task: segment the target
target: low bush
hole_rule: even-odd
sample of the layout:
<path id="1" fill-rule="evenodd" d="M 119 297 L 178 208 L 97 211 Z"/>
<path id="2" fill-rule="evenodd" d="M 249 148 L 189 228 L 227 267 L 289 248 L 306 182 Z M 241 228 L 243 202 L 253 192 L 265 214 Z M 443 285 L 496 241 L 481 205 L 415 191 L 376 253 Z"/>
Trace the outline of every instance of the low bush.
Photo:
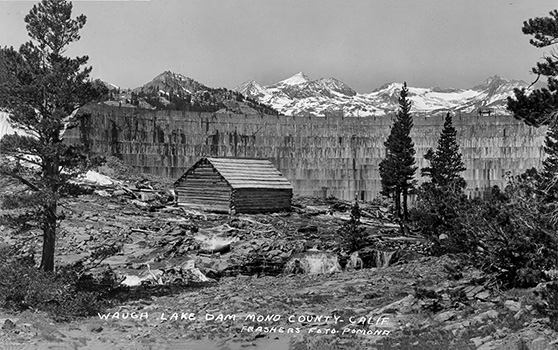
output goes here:
<path id="1" fill-rule="evenodd" d="M 84 273 L 84 266 L 80 263 L 62 267 L 55 272 L 45 272 L 35 267 L 33 259 L 23 256 L 18 256 L 12 249 L 4 248 L 0 255 L 0 276 L 0 307 L 17 311 L 22 311 L 27 309 L 44 311 L 48 313 L 56 320 L 70 320 L 77 317 L 92 316 L 107 309 L 110 305 L 110 296 L 120 287 L 113 271 L 109 269 L 103 274 L 97 277 Z"/>
<path id="2" fill-rule="evenodd" d="M 553 330 L 558 331 L 558 281 L 553 281 L 548 283 L 541 288 L 536 292 L 536 296 L 540 298 L 540 302 L 535 304 L 535 309 L 540 313 L 549 317 L 550 326 Z"/>
<path id="3" fill-rule="evenodd" d="M 534 286 L 545 279 L 544 271 L 556 268 L 558 253 L 558 241 L 555 227 L 549 217 L 542 214 L 540 199 L 529 190 L 532 186 L 530 177 L 517 177 L 503 192 L 496 187 L 483 198 L 468 199 L 459 194 L 424 188 L 419 193 L 419 203 L 411 213 L 414 223 L 421 228 L 424 236 L 432 242 L 433 254 L 456 253 L 465 253 L 473 264 L 488 273 L 494 273 L 504 287 L 527 287 Z"/>
<path id="4" fill-rule="evenodd" d="M 416 206 L 410 210 L 410 220 L 414 225 L 419 227 L 424 236 L 432 243 L 431 252 L 434 256 L 449 253 L 458 253 L 470 250 L 475 243 L 469 241 L 469 237 L 457 233 L 463 229 L 464 219 L 463 214 L 469 209 L 470 203 L 462 193 L 433 187 L 426 185 L 422 185 L 417 192 L 418 201 Z"/>
<path id="5" fill-rule="evenodd" d="M 366 242 L 365 228 L 362 227 L 360 221 L 361 213 L 360 208 L 356 200 L 351 209 L 350 220 L 341 227 L 337 232 L 340 247 L 343 252 L 349 254 L 358 250 L 364 246 Z"/>

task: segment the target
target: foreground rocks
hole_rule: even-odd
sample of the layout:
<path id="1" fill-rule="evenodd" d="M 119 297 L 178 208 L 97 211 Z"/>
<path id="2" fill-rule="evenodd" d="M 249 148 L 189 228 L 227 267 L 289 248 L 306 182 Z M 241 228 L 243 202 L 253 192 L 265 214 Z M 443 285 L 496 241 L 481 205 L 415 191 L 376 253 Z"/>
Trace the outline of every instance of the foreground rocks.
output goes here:
<path id="1" fill-rule="evenodd" d="M 119 273 L 129 286 L 144 283 L 160 284 L 162 280 L 158 278 L 174 271 L 182 273 L 185 267 L 197 269 L 195 274 L 201 277 L 200 273 L 210 279 L 240 275 L 277 275 L 284 272 L 286 265 L 298 255 L 308 251 L 317 251 L 340 256 L 341 267 L 345 267 L 348 257 L 339 255 L 336 230 L 350 218 L 348 213 L 334 210 L 333 205 L 307 206 L 299 204 L 292 213 L 284 213 L 228 216 L 175 206 L 171 203 L 153 211 L 145 211 L 127 191 L 105 189 L 109 196 L 91 195 L 64 203 L 66 220 L 62 222 L 57 258 L 60 265 L 80 261 L 91 262 L 89 258 L 95 250 L 113 246 L 118 252 L 103 262 Z M 398 228 L 380 218 L 366 218 L 363 223 L 369 238 L 368 245 L 358 252 L 358 259 L 363 262 L 353 268 L 384 267 L 399 261 L 406 262 L 421 256 L 427 248 L 423 239 L 415 237 L 400 237 Z M 21 247 L 23 251 L 40 251 L 40 240 L 33 241 L 23 238 Z"/>
<path id="2" fill-rule="evenodd" d="M 445 258 L 423 258 L 404 265 L 316 275 L 245 276 L 225 277 L 217 283 L 182 291 L 178 294 L 132 301 L 118 306 L 99 316 L 66 324 L 55 324 L 41 313 L 25 312 L 19 315 L 2 315 L 3 325 L 0 334 L 2 338 L 14 343 L 31 344 L 31 349 L 47 349 L 46 344 L 61 349 L 83 348 L 88 349 L 100 348 L 103 343 L 117 349 L 160 348 L 184 348 L 188 344 L 194 346 L 197 338 L 206 349 L 219 349 L 220 344 L 227 344 L 231 349 L 251 347 L 256 349 L 266 347 L 274 349 L 304 348 L 313 349 L 328 344 L 338 344 L 336 348 L 379 349 L 396 348 L 408 349 L 444 348 L 483 349 L 554 349 L 558 334 L 548 328 L 548 319 L 538 314 L 531 304 L 536 300 L 532 290 L 513 291 L 506 295 L 489 286 L 479 285 L 471 290 L 478 272 L 465 269 L 462 280 L 447 281 L 447 272 L 443 265 L 454 262 Z M 469 290 L 456 299 L 455 292 L 459 290 Z"/>
<path id="3" fill-rule="evenodd" d="M 337 202 L 333 204 L 301 198 L 290 213 L 227 216 L 174 206 L 170 203 L 156 208 L 151 203 L 157 199 L 135 197 L 123 189 L 105 188 L 105 193 L 81 196 L 64 203 L 66 218 L 57 245 L 57 264 L 73 263 L 80 260 L 91 264 L 92 251 L 105 247 L 115 247 L 115 253 L 96 268 L 101 271 L 109 265 L 130 288 L 128 300 L 97 316 L 68 323 L 55 323 L 45 314 L 31 310 L 16 314 L 0 313 L 0 346 L 33 349 L 131 349 L 168 348 L 219 349 L 223 348 L 312 349 L 327 348 L 350 349 L 554 349 L 558 335 L 549 328 L 549 320 L 536 310 L 541 300 L 532 289 L 500 292 L 491 277 L 448 257 L 436 258 L 423 256 L 427 246 L 420 237 L 400 235 L 398 227 L 389 222 L 384 211 L 363 206 L 363 225 L 366 229 L 369 244 L 355 255 L 343 257 L 336 249 L 336 231 L 349 217 L 347 203 Z M 6 243 L 19 245 L 23 251 L 40 251 L 40 241 L 22 237 L 7 237 Z"/>

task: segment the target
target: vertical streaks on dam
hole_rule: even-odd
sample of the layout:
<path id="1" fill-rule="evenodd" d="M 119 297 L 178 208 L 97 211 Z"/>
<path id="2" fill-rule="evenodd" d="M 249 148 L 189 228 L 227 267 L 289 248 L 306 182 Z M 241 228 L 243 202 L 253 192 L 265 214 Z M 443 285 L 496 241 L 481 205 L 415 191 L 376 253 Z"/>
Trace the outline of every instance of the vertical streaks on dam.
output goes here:
<path id="1" fill-rule="evenodd" d="M 80 126 L 67 132 L 65 136 L 67 142 L 86 142 L 91 152 L 117 156 L 127 163 L 142 171 L 176 179 L 202 156 L 268 158 L 292 182 L 296 194 L 314 196 L 331 195 L 345 199 L 353 199 L 355 195 L 369 201 L 379 194 L 381 188 L 378 165 L 385 154 L 384 142 L 390 131 L 394 117 L 331 118 L 228 114 L 172 111 L 151 111 L 96 105 L 83 110 L 91 115 L 82 119 Z M 478 195 L 483 189 L 496 185 L 501 186 L 506 182 L 504 176 L 507 171 L 518 174 L 531 167 L 540 167 L 544 155 L 543 144 L 546 129 L 530 127 L 508 116 L 456 115 L 453 120 L 464 161 L 467 169 L 463 174 L 468 183 L 467 192 Z M 443 123 L 443 115 L 430 117 L 414 116 L 414 125 L 411 136 L 415 144 L 417 164 L 420 168 L 427 165 L 422 156 L 430 148 L 435 148 Z"/>

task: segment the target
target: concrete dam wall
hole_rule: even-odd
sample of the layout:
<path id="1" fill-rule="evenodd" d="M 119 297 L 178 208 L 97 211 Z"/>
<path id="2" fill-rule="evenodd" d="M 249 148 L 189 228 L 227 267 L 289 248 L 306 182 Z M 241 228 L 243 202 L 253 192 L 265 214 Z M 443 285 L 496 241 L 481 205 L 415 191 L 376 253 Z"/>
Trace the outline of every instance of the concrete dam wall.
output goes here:
<path id="1" fill-rule="evenodd" d="M 79 127 L 70 130 L 64 135 L 68 142 L 85 142 L 93 153 L 118 156 L 126 163 L 144 172 L 177 179 L 202 156 L 268 158 L 292 182 L 295 194 L 310 196 L 330 195 L 347 200 L 353 199 L 355 195 L 364 200 L 370 200 L 379 195 L 381 188 L 378 164 L 385 155 L 384 141 L 389 134 L 394 117 L 341 118 L 295 117 L 259 115 L 242 115 L 173 111 L 151 111 L 96 105 L 83 110 L 89 114 L 81 120 Z M 519 174 L 529 168 L 541 166 L 545 129 L 530 127 L 510 116 L 494 116 L 458 115 L 453 118 L 465 164 L 467 168 L 463 175 L 467 181 L 469 194 L 476 195 L 495 185 L 505 186 L 505 173 Z M 421 181 L 420 168 L 428 166 L 422 155 L 430 148 L 435 148 L 443 125 L 443 116 L 414 116 L 414 126 L 411 134 L 417 153 L 417 179 Z"/>

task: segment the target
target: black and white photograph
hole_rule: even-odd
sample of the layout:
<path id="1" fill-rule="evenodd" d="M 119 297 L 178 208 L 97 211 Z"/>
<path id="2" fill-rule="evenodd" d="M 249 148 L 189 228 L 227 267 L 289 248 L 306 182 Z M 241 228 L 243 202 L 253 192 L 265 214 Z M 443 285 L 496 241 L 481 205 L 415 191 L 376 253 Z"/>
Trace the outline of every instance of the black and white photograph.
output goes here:
<path id="1" fill-rule="evenodd" d="M 545 0 L 0 0 L 0 350 L 174 350 L 558 350 L 558 2 Z"/>

